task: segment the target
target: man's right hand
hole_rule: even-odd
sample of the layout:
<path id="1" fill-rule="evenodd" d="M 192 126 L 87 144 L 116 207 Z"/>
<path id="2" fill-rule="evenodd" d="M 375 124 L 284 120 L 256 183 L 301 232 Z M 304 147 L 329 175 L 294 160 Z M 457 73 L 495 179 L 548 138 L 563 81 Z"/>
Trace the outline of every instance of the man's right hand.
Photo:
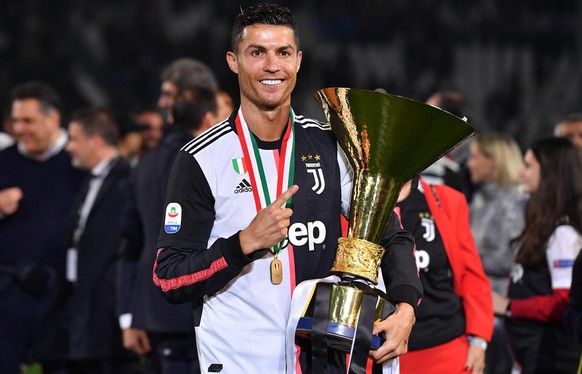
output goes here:
<path id="1" fill-rule="evenodd" d="M 145 330 L 133 328 L 127 328 L 123 330 L 123 344 L 125 348 L 130 350 L 139 355 L 143 355 L 151 351 L 151 346 Z"/>
<path id="2" fill-rule="evenodd" d="M 294 195 L 299 189 L 298 185 L 294 185 L 284 192 L 271 204 L 267 207 L 259 211 L 248 227 L 240 232 L 239 237 L 241 248 L 244 254 L 248 255 L 258 250 L 271 247 L 278 243 L 286 237 L 288 228 L 290 224 L 290 218 L 292 214 L 292 209 L 285 207 L 286 201 Z"/>
<path id="3" fill-rule="evenodd" d="M 9 215 L 15 213 L 19 206 L 19 202 L 22 198 L 23 194 L 21 189 L 17 187 L 11 187 L 1 190 L 0 191 L 0 214 Z"/>

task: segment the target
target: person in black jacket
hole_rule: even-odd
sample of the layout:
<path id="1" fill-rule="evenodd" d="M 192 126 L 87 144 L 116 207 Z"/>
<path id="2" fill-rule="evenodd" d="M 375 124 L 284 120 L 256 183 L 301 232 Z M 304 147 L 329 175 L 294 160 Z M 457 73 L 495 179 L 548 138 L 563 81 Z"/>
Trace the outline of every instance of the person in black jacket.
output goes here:
<path id="1" fill-rule="evenodd" d="M 70 156 L 64 149 L 67 142 L 66 132 L 61 128 L 60 99 L 56 91 L 45 82 L 27 82 L 15 87 L 11 92 L 11 123 L 16 143 L 0 152 L 0 265 L 0 360 L 2 373 L 13 374 L 20 372 L 20 363 L 38 359 L 38 355 L 30 357 L 33 335 L 40 335 L 49 327 L 44 321 L 47 313 L 54 303 L 60 282 L 64 276 L 65 251 L 63 243 L 68 213 L 86 173 L 72 167 Z"/>
<path id="2" fill-rule="evenodd" d="M 219 114 L 215 91 L 203 88 L 188 88 L 180 92 L 173 101 L 172 115 L 174 122 L 158 146 L 144 154 L 131 176 L 130 185 L 131 198 L 125 210 L 125 242 L 121 250 L 122 258 L 120 276 L 120 323 L 123 330 L 125 347 L 141 355 L 146 355 L 146 373 L 188 374 L 199 372 L 191 309 L 190 305 L 175 306 L 167 303 L 151 281 L 152 265 L 155 259 L 157 238 L 162 220 L 166 186 L 174 159 L 180 148 L 198 134 L 217 122 L 219 117 L 226 116 L 223 112 Z"/>
<path id="3" fill-rule="evenodd" d="M 73 166 L 90 172 L 73 209 L 68 237 L 66 275 L 70 291 L 61 310 L 61 323 L 63 331 L 58 338 L 64 339 L 64 355 L 68 373 L 99 374 L 130 373 L 137 360 L 137 356 L 132 356 L 122 346 L 121 331 L 117 323 L 116 308 L 116 272 L 117 252 L 121 240 L 120 207 L 124 205 L 127 198 L 126 192 L 130 166 L 126 159 L 121 158 L 117 150 L 119 131 L 110 113 L 103 109 L 89 108 L 79 110 L 73 114 L 68 128 L 70 140 L 65 149 L 71 154 Z"/>

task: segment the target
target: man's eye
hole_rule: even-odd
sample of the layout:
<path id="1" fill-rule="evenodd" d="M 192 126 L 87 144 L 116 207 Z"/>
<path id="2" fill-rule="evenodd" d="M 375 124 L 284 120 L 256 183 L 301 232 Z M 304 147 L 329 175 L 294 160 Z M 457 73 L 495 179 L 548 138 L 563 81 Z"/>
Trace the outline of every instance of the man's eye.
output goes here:
<path id="1" fill-rule="evenodd" d="M 261 51 L 255 50 L 257 51 L 252 51 L 251 54 L 253 56 L 259 56 L 261 55 Z"/>

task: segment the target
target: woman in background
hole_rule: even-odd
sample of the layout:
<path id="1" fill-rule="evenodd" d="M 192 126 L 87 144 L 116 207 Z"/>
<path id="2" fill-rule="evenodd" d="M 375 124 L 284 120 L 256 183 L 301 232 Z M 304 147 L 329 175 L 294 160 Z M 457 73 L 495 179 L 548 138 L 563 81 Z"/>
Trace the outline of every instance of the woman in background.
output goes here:
<path id="1" fill-rule="evenodd" d="M 519 236 L 524 226 L 524 213 L 527 196 L 520 191 L 519 172 L 523 165 L 523 159 L 520 148 L 511 136 L 501 133 L 491 133 L 476 136 L 470 143 L 470 156 L 467 165 L 476 188 L 470 207 L 471 227 L 484 269 L 490 281 L 493 291 L 506 295 L 513 255 L 510 245 L 511 240 Z M 496 317 L 493 336 L 486 355 L 487 374 L 509 374 L 514 366 L 505 335 L 502 317 Z"/>
<path id="2" fill-rule="evenodd" d="M 582 161 L 575 146 L 568 139 L 548 138 L 535 142 L 525 153 L 525 165 L 520 174 L 523 190 L 531 195 L 526 210 L 526 226 L 520 236 L 507 297 L 493 292 L 494 313 L 506 316 L 505 323 L 512 351 L 524 374 L 535 373 L 575 373 L 582 348 L 566 337 L 562 325 L 564 312 L 568 303 L 574 260 L 582 245 Z"/>
<path id="3" fill-rule="evenodd" d="M 493 290 L 499 293 L 506 293 L 513 256 L 510 246 L 510 241 L 518 237 L 524 226 L 524 214 L 527 196 L 520 191 L 519 171 L 523 166 L 523 157 L 517 144 L 509 135 L 498 133 L 492 133 L 476 136 L 470 143 L 470 158 L 467 165 L 470 171 L 472 182 L 478 186 L 470 206 L 471 227 L 477 248 L 480 254 L 485 272 L 489 278 Z"/>

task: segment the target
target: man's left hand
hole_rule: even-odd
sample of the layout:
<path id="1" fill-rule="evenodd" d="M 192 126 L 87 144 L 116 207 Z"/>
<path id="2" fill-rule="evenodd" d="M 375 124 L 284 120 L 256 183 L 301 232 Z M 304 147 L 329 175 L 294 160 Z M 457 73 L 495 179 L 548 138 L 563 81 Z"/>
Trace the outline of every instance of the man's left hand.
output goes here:
<path id="1" fill-rule="evenodd" d="M 376 363 L 381 364 L 389 360 L 408 352 L 408 339 L 416 319 L 414 310 L 412 306 L 406 303 L 400 303 L 396 305 L 396 312 L 384 320 L 374 324 L 373 334 L 384 333 L 386 340 L 377 350 L 370 350 L 370 356 Z"/>

